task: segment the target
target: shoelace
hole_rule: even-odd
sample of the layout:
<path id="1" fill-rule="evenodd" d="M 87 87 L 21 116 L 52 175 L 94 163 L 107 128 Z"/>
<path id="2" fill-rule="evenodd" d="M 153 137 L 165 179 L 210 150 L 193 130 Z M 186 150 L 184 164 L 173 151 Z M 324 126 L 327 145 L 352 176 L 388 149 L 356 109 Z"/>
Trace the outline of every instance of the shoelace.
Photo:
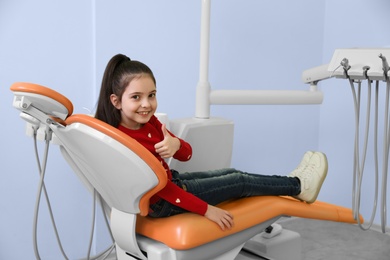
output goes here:
<path id="1" fill-rule="evenodd" d="M 313 174 L 315 174 L 316 167 L 315 164 L 312 163 L 307 165 L 306 166 L 303 170 L 299 176 L 300 180 L 301 180 L 301 184 L 305 190 L 309 189 L 310 188 L 310 184 L 312 177 L 313 179 Z"/>

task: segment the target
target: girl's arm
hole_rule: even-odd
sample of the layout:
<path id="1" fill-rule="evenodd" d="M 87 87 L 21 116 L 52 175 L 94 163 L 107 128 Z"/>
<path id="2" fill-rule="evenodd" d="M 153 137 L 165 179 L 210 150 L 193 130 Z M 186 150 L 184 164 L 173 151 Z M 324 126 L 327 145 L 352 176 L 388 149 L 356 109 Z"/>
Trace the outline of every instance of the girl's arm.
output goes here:
<path id="1" fill-rule="evenodd" d="M 160 132 L 162 141 L 156 143 L 154 147 L 156 152 L 160 157 L 164 158 L 168 158 L 172 157 L 180 161 L 189 161 L 192 156 L 192 149 L 191 145 L 182 139 L 177 137 L 167 129 L 166 130 L 166 125 L 162 124 L 155 116 L 151 118 L 150 123 Z"/>
<path id="2" fill-rule="evenodd" d="M 170 134 L 166 128 L 165 124 L 162 124 L 161 129 L 163 136 L 163 140 L 160 142 L 155 144 L 154 148 L 155 148 L 156 153 L 157 153 L 163 158 L 168 158 L 173 157 L 182 146 L 182 143 L 179 138 L 176 137 Z M 191 151 L 190 154 L 188 155 L 191 155 Z"/>
<path id="3" fill-rule="evenodd" d="M 207 203 L 194 195 L 185 191 L 172 182 L 168 181 L 165 187 L 156 194 L 158 196 L 174 205 L 194 213 L 202 215 L 205 215 L 207 208 Z"/>
<path id="4" fill-rule="evenodd" d="M 231 229 L 234 224 L 233 217 L 231 213 L 227 211 L 214 206 L 208 204 L 202 200 L 192 194 L 187 192 L 180 188 L 170 181 L 168 181 L 167 185 L 161 191 L 157 193 L 158 196 L 172 204 L 194 213 L 202 215 L 219 225 L 222 230 Z"/>
<path id="5" fill-rule="evenodd" d="M 218 224 L 222 230 L 229 229 L 233 228 L 234 223 L 233 219 L 233 215 L 229 212 L 220 208 L 210 205 L 209 204 L 206 212 L 204 216 L 210 220 Z"/>

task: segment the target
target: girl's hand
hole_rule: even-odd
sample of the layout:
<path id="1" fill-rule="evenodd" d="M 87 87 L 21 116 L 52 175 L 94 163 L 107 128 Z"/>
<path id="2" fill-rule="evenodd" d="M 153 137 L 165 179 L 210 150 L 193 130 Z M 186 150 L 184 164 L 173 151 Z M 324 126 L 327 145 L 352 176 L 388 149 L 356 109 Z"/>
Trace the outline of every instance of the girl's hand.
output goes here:
<path id="1" fill-rule="evenodd" d="M 208 205 L 207 212 L 206 210 L 205 217 L 218 224 L 223 231 L 227 228 L 227 229 L 231 229 L 232 228 L 234 224 L 233 217 L 230 212 L 227 211 L 211 205 Z"/>
<path id="2" fill-rule="evenodd" d="M 180 148 L 180 143 L 179 139 L 171 136 L 167 130 L 165 124 L 162 124 L 162 130 L 164 137 L 163 141 L 160 142 L 156 144 L 155 145 L 154 147 L 157 153 L 163 158 L 169 158 L 173 156 Z"/>

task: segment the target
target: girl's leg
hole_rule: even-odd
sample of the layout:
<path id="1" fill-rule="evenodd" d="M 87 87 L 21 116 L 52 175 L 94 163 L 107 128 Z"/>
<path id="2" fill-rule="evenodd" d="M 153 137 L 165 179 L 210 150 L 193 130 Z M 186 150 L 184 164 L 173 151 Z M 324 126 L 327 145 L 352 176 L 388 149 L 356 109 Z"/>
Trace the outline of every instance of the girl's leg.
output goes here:
<path id="1" fill-rule="evenodd" d="M 300 183 L 298 178 L 293 178 L 285 176 L 270 175 L 261 175 L 248 173 L 229 168 L 215 171 L 180 174 L 178 177 L 181 181 L 182 185 L 191 193 L 212 205 L 231 199 L 251 196 L 268 195 L 283 195 L 294 196 L 300 194 Z"/>
<path id="2" fill-rule="evenodd" d="M 180 184 L 191 193 L 197 196 L 212 205 L 234 198 L 265 195 L 282 195 L 293 196 L 301 200 L 311 203 L 315 201 L 321 188 L 323 182 L 327 174 L 328 165 L 326 155 L 320 152 L 307 152 L 300 165 L 289 176 L 265 175 L 253 174 L 240 171 L 233 169 L 225 169 L 209 172 L 178 174 L 173 175 L 178 176 Z"/>
<path id="3" fill-rule="evenodd" d="M 247 173 L 230 168 L 215 171 L 186 173 L 180 174 L 176 171 L 172 171 L 173 178 L 172 181 L 178 185 L 211 205 L 216 205 L 224 201 L 231 199 L 259 195 L 295 195 L 299 194 L 300 187 L 298 178 L 293 177 L 260 175 Z M 165 217 L 187 212 L 187 211 L 164 200 L 158 202 L 150 206 L 152 212 L 148 214 L 153 217 Z"/>
<path id="4" fill-rule="evenodd" d="M 288 176 L 278 176 L 260 175 L 247 173 L 233 169 L 228 169 L 206 172 L 190 173 L 180 174 L 175 171 L 172 172 L 173 176 L 173 180 L 176 184 L 202 199 L 211 205 L 215 205 L 219 203 L 230 199 L 250 196 L 267 195 L 283 195 L 294 196 L 299 199 L 310 203 L 314 202 L 319 192 L 327 173 L 327 159 L 324 153 L 317 152 L 306 153 L 300 165 Z M 151 206 L 151 209 L 156 211 L 149 214 L 154 217 L 160 217 L 178 214 L 186 211 L 163 200 Z"/>
<path id="5" fill-rule="evenodd" d="M 190 172 L 180 173 L 174 170 L 170 170 L 172 171 L 173 178 L 177 177 L 181 180 L 182 180 L 203 179 L 226 175 L 237 171 L 236 169 L 232 168 L 223 168 L 225 169 L 212 170 L 208 171 L 196 172 Z"/>
<path id="6" fill-rule="evenodd" d="M 212 171 L 184 173 L 180 174 L 176 171 L 172 170 L 173 182 L 211 205 L 216 205 L 227 200 L 236 198 L 260 195 L 298 195 L 300 186 L 298 179 L 285 176 L 274 176 L 251 174 L 229 168 Z M 158 202 L 150 206 L 152 212 L 148 214 L 153 217 L 164 217 L 179 214 L 187 211 L 164 200 Z"/>

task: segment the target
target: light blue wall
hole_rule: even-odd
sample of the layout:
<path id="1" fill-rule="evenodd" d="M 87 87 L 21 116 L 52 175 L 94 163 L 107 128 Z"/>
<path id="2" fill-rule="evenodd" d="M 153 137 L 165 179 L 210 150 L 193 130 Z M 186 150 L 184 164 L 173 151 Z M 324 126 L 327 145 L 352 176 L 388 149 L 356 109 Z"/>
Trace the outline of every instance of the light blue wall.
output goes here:
<path id="1" fill-rule="evenodd" d="M 104 67 L 111 56 L 117 53 L 124 53 L 149 65 L 156 75 L 160 112 L 167 112 L 170 118 L 193 117 L 195 108 L 195 87 L 197 83 L 199 64 L 200 1 L 134 1 L 123 0 L 111 1 L 54 1 L 0 0 L 0 114 L 5 126 L 1 131 L 0 151 L 2 162 L 0 189 L 1 194 L 0 207 L 3 213 L 0 217 L 0 259 L 34 259 L 32 243 L 32 221 L 38 178 L 31 139 L 24 135 L 24 124 L 12 106 L 12 94 L 8 88 L 15 81 L 28 81 L 48 86 L 67 96 L 74 104 L 76 113 L 86 113 L 83 107 L 94 108 Z M 287 0 L 269 1 L 247 0 L 243 1 L 213 0 L 212 7 L 210 57 L 210 84 L 216 89 L 307 89 L 301 82 L 301 71 L 330 61 L 334 48 L 372 45 L 377 46 L 389 45 L 389 35 L 385 35 L 389 5 L 386 0 L 364 1 L 333 1 Z M 326 97 L 322 106 L 212 106 L 212 115 L 230 118 L 236 122 L 233 166 L 243 170 L 264 173 L 286 174 L 295 167 L 305 150 L 320 149 L 327 153 L 330 161 L 329 175 L 319 199 L 350 207 L 350 201 L 353 119 L 350 92 L 345 82 L 332 80 L 320 85 Z M 65 251 L 71 259 L 86 257 L 90 225 L 91 198 L 63 160 L 56 147 L 51 148 L 46 182 Z M 47 214 L 46 205 L 43 201 L 39 230 L 39 244 L 42 259 L 61 258 Z M 96 247 L 98 251 L 106 247 L 108 241 L 103 225 L 99 221 Z M 361 11 L 367 15 L 358 16 Z"/>

